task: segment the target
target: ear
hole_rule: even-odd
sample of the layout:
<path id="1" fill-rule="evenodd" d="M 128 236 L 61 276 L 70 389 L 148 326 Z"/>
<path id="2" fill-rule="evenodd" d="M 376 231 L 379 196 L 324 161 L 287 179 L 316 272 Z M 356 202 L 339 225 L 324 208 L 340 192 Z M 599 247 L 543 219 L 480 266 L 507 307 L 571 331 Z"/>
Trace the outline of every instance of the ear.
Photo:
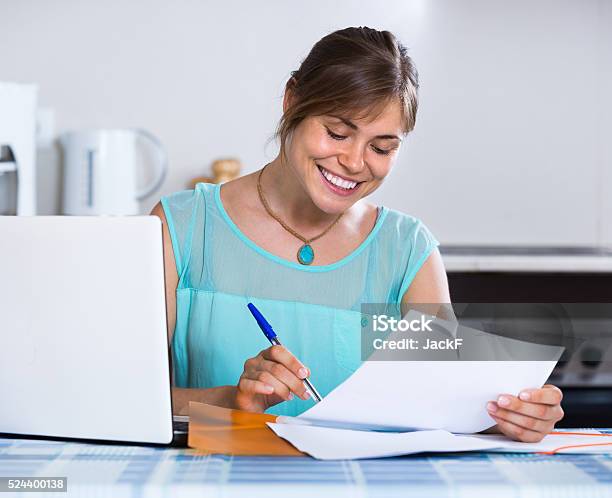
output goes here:
<path id="1" fill-rule="evenodd" d="M 292 103 L 293 88 L 297 85 L 297 81 L 295 77 L 291 77 L 287 83 L 285 88 L 285 92 L 283 100 L 283 113 L 285 113 Z"/>

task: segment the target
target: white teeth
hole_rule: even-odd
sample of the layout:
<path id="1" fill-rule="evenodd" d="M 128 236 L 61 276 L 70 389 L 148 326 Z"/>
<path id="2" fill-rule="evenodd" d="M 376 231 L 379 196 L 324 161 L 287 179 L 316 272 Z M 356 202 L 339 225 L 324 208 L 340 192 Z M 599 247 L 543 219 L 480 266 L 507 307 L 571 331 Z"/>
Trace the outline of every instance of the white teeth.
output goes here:
<path id="1" fill-rule="evenodd" d="M 353 182 L 342 179 L 332 174 L 325 169 L 321 168 L 321 170 L 326 179 L 335 185 L 339 186 L 346 189 L 353 189 L 357 184 L 357 182 Z"/>

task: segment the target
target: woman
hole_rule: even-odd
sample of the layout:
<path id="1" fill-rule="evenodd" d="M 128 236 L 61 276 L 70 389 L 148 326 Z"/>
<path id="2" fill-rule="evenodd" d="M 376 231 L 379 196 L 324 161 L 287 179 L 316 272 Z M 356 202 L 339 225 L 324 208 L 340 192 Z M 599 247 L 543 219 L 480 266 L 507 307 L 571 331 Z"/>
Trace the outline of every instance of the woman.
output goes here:
<path id="1" fill-rule="evenodd" d="M 258 171 L 221 185 L 199 183 L 194 190 L 179 192 L 165 198 L 152 210 L 163 222 L 167 286 L 168 322 L 172 347 L 174 411 L 185 414 L 190 400 L 259 412 L 272 408 L 274 413 L 296 415 L 312 405 L 301 381 L 308 376 L 323 396 L 347 378 L 360 364 L 360 304 L 365 303 L 396 303 L 404 312 L 410 303 L 450 303 L 449 290 L 437 240 L 418 219 L 383 206 L 378 207 L 364 200 L 388 177 L 404 137 L 414 128 L 417 109 L 418 74 L 404 47 L 389 32 L 360 27 L 336 31 L 320 40 L 288 81 L 277 136 L 280 140 L 279 156 Z M 487 406 L 499 430 L 513 439 L 538 442 L 562 416 L 560 390 L 552 385 L 539 389 L 526 389 L 519 398 L 505 394 Z M 246 306 L 251 300 L 272 323 L 285 345 L 269 347 Z"/>

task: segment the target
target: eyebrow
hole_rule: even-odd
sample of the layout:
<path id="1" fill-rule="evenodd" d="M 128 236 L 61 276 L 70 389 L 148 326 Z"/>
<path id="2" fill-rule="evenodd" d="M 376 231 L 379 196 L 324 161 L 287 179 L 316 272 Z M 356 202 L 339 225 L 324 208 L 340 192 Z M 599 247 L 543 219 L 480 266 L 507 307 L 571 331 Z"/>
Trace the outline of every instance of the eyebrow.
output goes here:
<path id="1" fill-rule="evenodd" d="M 339 116 L 332 115 L 331 117 L 338 119 L 353 130 L 358 130 L 358 126 L 349 120 Z M 386 139 L 395 139 L 400 141 L 401 142 L 402 141 L 398 136 L 394 135 L 390 135 L 386 134 L 388 135 L 378 135 L 373 138 Z"/>

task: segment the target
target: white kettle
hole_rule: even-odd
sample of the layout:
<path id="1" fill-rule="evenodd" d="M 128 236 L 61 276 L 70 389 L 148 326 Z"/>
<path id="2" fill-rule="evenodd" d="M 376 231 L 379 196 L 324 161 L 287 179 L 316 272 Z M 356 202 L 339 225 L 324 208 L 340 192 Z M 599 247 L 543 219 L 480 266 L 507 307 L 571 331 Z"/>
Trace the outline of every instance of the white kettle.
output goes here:
<path id="1" fill-rule="evenodd" d="M 157 138 L 147 131 L 138 129 L 110 129 L 108 130 L 87 130 L 66 132 L 60 138 L 64 153 L 63 213 L 69 215 L 139 215 L 139 201 L 149 196 L 159 189 L 165 178 L 167 171 L 167 154 Z M 145 187 L 137 189 L 138 158 L 141 154 L 146 157 L 154 159 L 147 164 L 154 169 L 151 180 Z M 148 155 L 146 150 L 138 150 L 144 147 L 149 148 Z"/>

